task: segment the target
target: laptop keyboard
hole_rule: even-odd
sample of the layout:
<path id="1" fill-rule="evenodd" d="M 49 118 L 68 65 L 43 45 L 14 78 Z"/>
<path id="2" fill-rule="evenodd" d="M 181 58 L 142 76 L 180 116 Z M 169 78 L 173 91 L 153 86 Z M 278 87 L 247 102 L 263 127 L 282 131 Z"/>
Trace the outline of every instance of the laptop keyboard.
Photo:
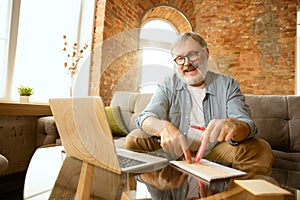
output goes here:
<path id="1" fill-rule="evenodd" d="M 119 155 L 118 155 L 121 167 L 122 168 L 130 167 L 133 166 L 145 163 L 145 162 L 138 160 L 137 160 L 130 158 Z"/>

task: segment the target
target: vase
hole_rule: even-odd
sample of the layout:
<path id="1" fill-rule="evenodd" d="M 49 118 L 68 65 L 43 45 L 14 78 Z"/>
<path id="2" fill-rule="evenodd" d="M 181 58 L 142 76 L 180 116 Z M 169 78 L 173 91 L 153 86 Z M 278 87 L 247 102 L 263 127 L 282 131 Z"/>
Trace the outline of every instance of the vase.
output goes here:
<path id="1" fill-rule="evenodd" d="M 29 103 L 29 97 L 31 96 L 20 96 L 20 102 L 23 103 Z"/>
<path id="2" fill-rule="evenodd" d="M 69 96 L 72 97 L 73 95 L 73 90 L 74 78 L 76 77 L 72 76 L 71 75 L 69 82 L 69 87 L 68 85 L 69 89 L 68 87 L 69 92 Z"/>

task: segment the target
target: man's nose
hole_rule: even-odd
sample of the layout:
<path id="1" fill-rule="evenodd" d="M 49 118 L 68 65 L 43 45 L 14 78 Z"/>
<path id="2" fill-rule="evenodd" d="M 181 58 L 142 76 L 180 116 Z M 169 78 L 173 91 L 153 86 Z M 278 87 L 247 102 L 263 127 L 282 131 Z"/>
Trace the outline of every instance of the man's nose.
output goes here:
<path id="1" fill-rule="evenodd" d="M 184 61 L 183 65 L 189 65 L 190 63 L 189 59 L 187 58 L 189 57 L 184 57 Z"/>

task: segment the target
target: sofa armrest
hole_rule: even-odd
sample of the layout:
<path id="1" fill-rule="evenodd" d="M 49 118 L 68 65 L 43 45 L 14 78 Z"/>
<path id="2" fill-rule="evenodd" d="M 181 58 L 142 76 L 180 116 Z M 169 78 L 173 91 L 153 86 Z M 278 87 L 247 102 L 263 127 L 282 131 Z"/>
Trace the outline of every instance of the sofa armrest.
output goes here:
<path id="1" fill-rule="evenodd" d="M 0 174 L 6 170 L 8 166 L 8 162 L 9 163 L 7 159 L 7 158 L 0 154 Z"/>
<path id="2" fill-rule="evenodd" d="M 37 126 L 37 147 L 44 145 L 51 144 L 55 144 L 57 139 L 59 138 L 58 130 L 57 129 L 53 116 L 45 116 L 47 117 L 42 117 L 38 119 Z"/>

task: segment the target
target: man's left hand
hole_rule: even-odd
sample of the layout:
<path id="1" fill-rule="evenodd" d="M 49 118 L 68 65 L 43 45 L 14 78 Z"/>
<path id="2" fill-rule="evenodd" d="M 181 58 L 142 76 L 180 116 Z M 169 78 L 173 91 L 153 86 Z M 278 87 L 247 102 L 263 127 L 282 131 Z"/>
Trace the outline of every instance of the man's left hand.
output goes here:
<path id="1" fill-rule="evenodd" d="M 250 129 L 247 123 L 244 122 L 236 119 L 230 118 L 227 118 L 223 119 L 215 119 L 211 120 L 203 134 L 201 138 L 201 143 L 204 144 L 208 144 L 208 142 L 213 142 L 217 140 L 220 142 L 225 141 L 233 140 L 238 142 L 243 140 L 249 135 Z"/>

